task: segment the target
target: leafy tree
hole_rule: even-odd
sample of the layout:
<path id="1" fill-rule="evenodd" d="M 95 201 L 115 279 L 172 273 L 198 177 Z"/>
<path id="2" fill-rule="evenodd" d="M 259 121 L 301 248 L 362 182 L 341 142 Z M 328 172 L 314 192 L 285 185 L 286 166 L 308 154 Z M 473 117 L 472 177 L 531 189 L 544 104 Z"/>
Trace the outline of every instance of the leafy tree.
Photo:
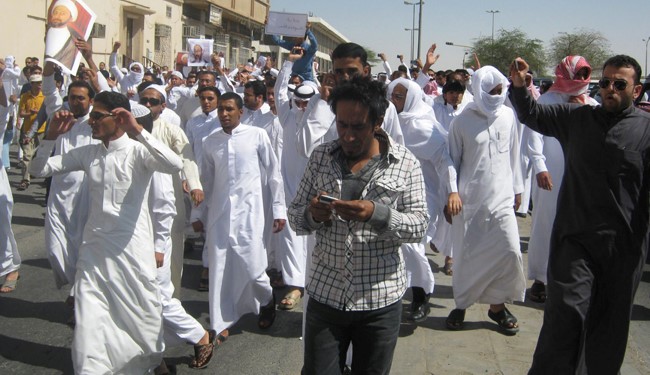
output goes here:
<path id="1" fill-rule="evenodd" d="M 525 33 L 518 29 L 508 30 L 500 29 L 495 37 L 493 43 L 491 36 L 482 37 L 477 39 L 474 43 L 473 51 L 477 54 L 482 66 L 491 65 L 495 67 L 507 76 L 509 71 L 509 66 L 516 57 L 522 57 L 530 66 L 537 76 L 545 73 L 547 66 L 545 51 L 542 41 L 538 39 L 529 39 Z M 474 64 L 469 62 L 468 65 Z"/>
<path id="2" fill-rule="evenodd" d="M 378 57 L 376 52 L 366 47 L 363 47 L 365 50 L 367 54 L 367 61 L 371 66 L 375 66 L 375 65 L 380 63 L 381 61 L 382 60 Z"/>
<path id="3" fill-rule="evenodd" d="M 571 55 L 578 55 L 584 57 L 595 70 L 600 69 L 606 60 L 611 54 L 609 47 L 609 41 L 600 32 L 587 29 L 580 29 L 571 33 L 561 32 L 550 41 L 548 60 L 551 66 L 553 66 L 560 62 L 565 57 Z"/>

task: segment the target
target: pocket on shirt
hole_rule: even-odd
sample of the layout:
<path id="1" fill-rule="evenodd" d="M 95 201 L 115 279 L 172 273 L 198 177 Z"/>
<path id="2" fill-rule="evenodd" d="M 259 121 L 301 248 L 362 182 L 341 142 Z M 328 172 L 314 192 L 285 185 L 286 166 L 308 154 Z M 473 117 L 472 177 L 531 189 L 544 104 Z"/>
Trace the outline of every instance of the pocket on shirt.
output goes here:
<path id="1" fill-rule="evenodd" d="M 129 190 L 130 186 L 130 181 L 118 181 L 113 184 L 113 203 L 116 204 L 122 204 L 125 200 Z"/>
<path id="2" fill-rule="evenodd" d="M 402 179 L 383 179 L 381 180 L 377 180 L 374 186 L 368 194 L 368 198 L 376 202 L 393 207 L 396 201 L 406 189 L 406 182 Z"/>
<path id="3" fill-rule="evenodd" d="M 504 153 L 509 151 L 510 145 L 510 135 L 506 132 L 500 131 L 502 132 L 498 132 L 497 147 L 499 153 Z"/>

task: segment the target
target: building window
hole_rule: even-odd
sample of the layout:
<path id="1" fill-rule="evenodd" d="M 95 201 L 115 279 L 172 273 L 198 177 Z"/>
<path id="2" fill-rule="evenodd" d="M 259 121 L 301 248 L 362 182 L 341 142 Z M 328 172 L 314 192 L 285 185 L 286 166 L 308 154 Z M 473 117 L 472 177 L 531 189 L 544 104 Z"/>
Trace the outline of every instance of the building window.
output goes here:
<path id="1" fill-rule="evenodd" d="M 172 18 L 172 7 L 170 6 L 166 6 L 166 17 L 168 18 Z"/>

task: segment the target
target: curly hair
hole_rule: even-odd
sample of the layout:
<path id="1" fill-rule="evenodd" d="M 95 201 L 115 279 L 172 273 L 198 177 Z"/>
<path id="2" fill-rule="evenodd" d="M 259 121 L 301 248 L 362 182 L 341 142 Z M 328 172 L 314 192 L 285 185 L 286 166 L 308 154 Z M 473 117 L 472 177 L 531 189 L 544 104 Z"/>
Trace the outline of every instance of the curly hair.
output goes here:
<path id="1" fill-rule="evenodd" d="M 372 124 L 376 124 L 384 115 L 389 105 L 386 95 L 386 90 L 384 86 L 381 82 L 371 80 L 364 77 L 355 77 L 351 80 L 343 83 L 334 89 L 329 98 L 329 103 L 332 111 L 335 115 L 338 101 L 352 101 L 360 104 L 368 109 L 369 118 Z"/>
<path id="2" fill-rule="evenodd" d="M 638 62 L 633 58 L 627 55 L 618 55 L 611 57 L 605 62 L 603 66 L 604 71 L 606 67 L 611 66 L 617 68 L 626 67 L 634 69 L 635 73 L 635 77 L 634 84 L 641 84 L 641 74 L 642 76 L 641 68 Z"/>

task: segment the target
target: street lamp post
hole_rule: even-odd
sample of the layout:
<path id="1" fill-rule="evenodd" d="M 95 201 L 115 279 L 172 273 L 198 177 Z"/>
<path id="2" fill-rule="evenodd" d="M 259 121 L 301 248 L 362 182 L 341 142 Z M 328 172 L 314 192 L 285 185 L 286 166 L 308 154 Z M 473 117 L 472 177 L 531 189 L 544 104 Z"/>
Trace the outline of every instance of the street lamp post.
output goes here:
<path id="1" fill-rule="evenodd" d="M 445 42 L 446 45 L 458 47 L 468 49 L 470 50 L 474 48 L 473 47 L 466 45 L 454 44 L 456 43 L 450 42 Z M 466 57 L 469 53 L 469 51 L 465 51 L 463 56 L 462 65 L 463 70 L 465 67 L 465 59 Z"/>
<path id="2" fill-rule="evenodd" d="M 414 37 L 415 29 L 411 28 L 404 28 L 405 31 L 410 31 L 411 33 L 411 43 L 410 48 L 411 46 L 410 54 L 410 58 L 411 62 L 413 60 L 414 52 Z"/>
<path id="3" fill-rule="evenodd" d="M 500 11 L 498 10 L 488 10 L 487 13 L 491 13 L 492 15 L 492 30 L 491 39 L 492 55 L 492 59 L 494 59 L 494 18 L 496 13 L 500 13 Z"/>
<path id="4" fill-rule="evenodd" d="M 416 29 L 418 31 L 417 54 L 417 58 L 420 59 L 421 40 L 422 18 L 422 5 L 424 5 L 424 0 L 419 0 L 416 2 L 404 1 L 404 5 L 411 5 L 413 6 L 412 29 L 411 27 L 412 33 L 412 42 L 411 40 L 412 45 L 411 60 L 414 60 L 414 54 L 413 50 L 414 40 L 414 33 Z M 419 13 L 418 28 L 415 27 L 415 7 L 419 4 Z"/>

